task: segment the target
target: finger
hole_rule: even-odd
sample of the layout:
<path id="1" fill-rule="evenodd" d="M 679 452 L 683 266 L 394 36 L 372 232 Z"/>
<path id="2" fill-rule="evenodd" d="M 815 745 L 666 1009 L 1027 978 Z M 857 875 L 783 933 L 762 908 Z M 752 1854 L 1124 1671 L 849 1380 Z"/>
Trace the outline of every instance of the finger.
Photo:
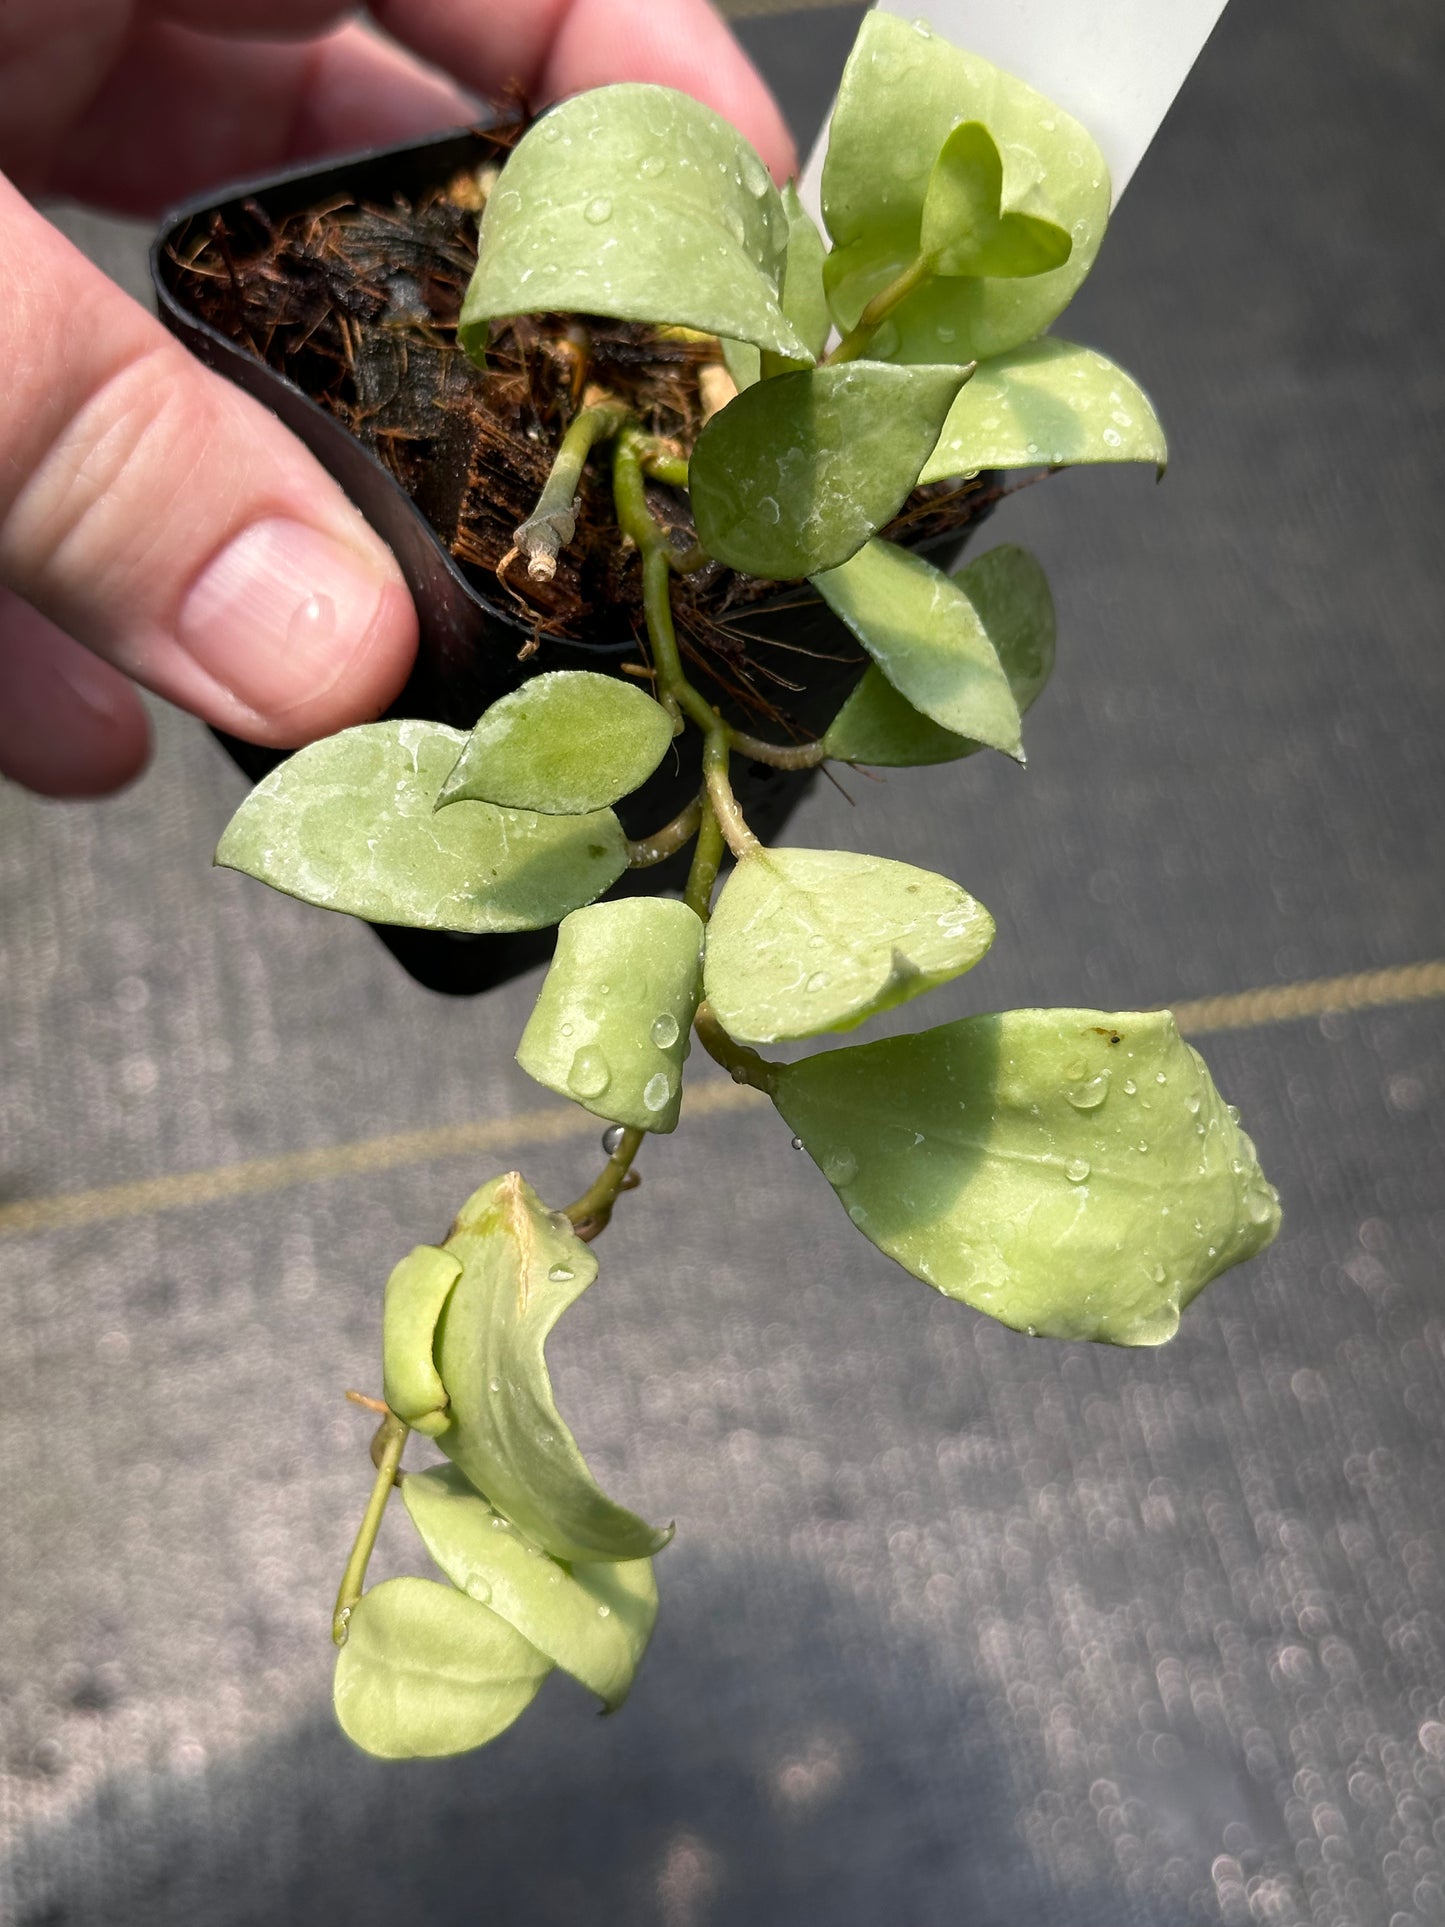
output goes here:
<path id="1" fill-rule="evenodd" d="M 46 796 L 75 798 L 102 795 L 122 787 L 140 772 L 149 756 L 149 723 L 134 688 L 119 671 L 83 648 L 19 598 L 0 589 L 0 773 Z"/>
<path id="2" fill-rule="evenodd" d="M 455 85 L 361 27 L 348 26 L 312 44 L 225 42 L 161 22 L 140 27 L 70 137 L 59 146 L 44 188 L 120 212 L 150 215 L 209 186 L 351 147 L 393 144 L 477 119 L 479 104 Z"/>
<path id="3" fill-rule="evenodd" d="M 7 370 L 6 408 L 0 412 L 0 579 L 68 633 L 147 686 L 218 725 L 257 741 L 288 746 L 377 713 L 399 689 L 415 648 L 415 618 L 395 561 L 308 453 L 259 405 L 204 369 L 46 224 L 12 188 L 0 181 L 0 256 L 11 264 L 8 298 L 0 313 L 0 362 Z"/>

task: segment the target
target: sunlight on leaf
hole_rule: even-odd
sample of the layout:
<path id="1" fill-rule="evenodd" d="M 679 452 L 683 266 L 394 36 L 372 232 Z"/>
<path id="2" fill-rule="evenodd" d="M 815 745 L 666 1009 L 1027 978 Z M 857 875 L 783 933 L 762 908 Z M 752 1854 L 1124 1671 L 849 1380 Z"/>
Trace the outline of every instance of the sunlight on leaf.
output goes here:
<path id="1" fill-rule="evenodd" d="M 658 765 L 672 744 L 672 722 L 653 697 L 613 676 L 586 671 L 552 671 L 534 677 L 493 704 L 478 721 L 441 790 L 438 808 L 466 799 L 553 815 L 582 815 L 602 809 L 638 788 Z"/>
<path id="2" fill-rule="evenodd" d="M 781 197 L 753 148 L 720 116 L 684 94 L 657 86 L 627 83 L 595 89 L 563 101 L 538 120 L 517 145 L 489 197 L 481 226 L 477 266 L 463 304 L 459 333 L 463 348 L 480 360 L 490 318 L 536 312 L 597 314 L 642 322 L 676 324 L 743 341 L 808 363 L 809 349 L 786 317 L 780 295 L 789 224 Z"/>
<path id="3" fill-rule="evenodd" d="M 1095 351 L 1047 337 L 982 364 L 952 408 L 938 444 L 919 477 L 928 483 L 982 470 L 1065 464 L 1144 461 L 1154 463 L 1161 476 L 1168 456 L 1164 434 L 1146 394 L 1124 371 Z"/>
<path id="4" fill-rule="evenodd" d="M 721 894 L 707 929 L 704 988 L 712 1011 L 729 1035 L 744 1043 L 766 1043 L 848 1029 L 965 972 L 987 952 L 994 934 L 993 920 L 984 908 L 948 878 L 898 862 L 841 851 L 756 848 L 741 858 Z"/>
<path id="5" fill-rule="evenodd" d="M 663 1134 L 676 1128 L 681 1103 L 682 1070 L 699 993 L 703 924 L 685 904 L 665 899 L 637 897 L 596 905 L 571 915 L 560 925 L 555 955 L 517 1050 L 517 1061 L 531 1077 L 603 1118 Z"/>
<path id="6" fill-rule="evenodd" d="M 233 817 L 216 851 L 215 863 L 245 872 L 296 898 L 375 922 L 469 933 L 504 932 L 544 927 L 601 894 L 627 867 L 626 838 L 610 809 L 580 816 L 543 816 L 472 801 L 435 813 L 436 799 L 468 738 L 439 724 L 409 720 L 362 725 L 314 743 L 291 756 L 257 786 Z"/>
<path id="7" fill-rule="evenodd" d="M 910 1036 L 822 1054 L 779 1071 L 773 1099 L 867 1237 L 922 1280 L 1021 1331 L 1131 1345 L 1157 1345 L 1173 1335 L 1182 1309 L 1210 1279 L 1266 1247 L 1279 1228 L 1279 1201 L 1197 1052 L 1183 1041 L 1169 1012 L 1109 1014 L 1064 1008 L 974 1017 Z"/>
<path id="8" fill-rule="evenodd" d="M 455 1466 L 443 1466 L 403 1477 L 402 1498 L 431 1556 L 455 1586 L 493 1611 L 547 1657 L 614 1709 L 624 1701 L 652 1632 L 657 1610 L 657 1591 L 650 1560 L 569 1567 L 536 1550 L 481 1498 Z"/>
<path id="9" fill-rule="evenodd" d="M 532 1701 L 553 1664 L 504 1620 L 451 1586 L 411 1577 L 388 1579 L 367 1592 L 351 1609 L 346 1641 L 336 1656 L 333 1696 L 338 1723 L 353 1742 L 367 1752 L 386 1759 L 448 1756 L 482 1746 L 506 1729 Z"/>
<path id="10" fill-rule="evenodd" d="M 1043 571 L 1033 557 L 1020 548 L 1005 544 L 988 552 L 952 577 L 974 608 L 1003 669 L 1020 715 L 1032 705 L 1051 674 L 1055 652 L 1055 621 L 1053 603 Z M 947 730 L 913 707 L 875 664 L 871 664 L 824 736 L 824 749 L 831 758 L 882 767 L 921 766 L 955 760 L 985 748 L 982 742 Z"/>
<path id="11" fill-rule="evenodd" d="M 1019 708 L 981 612 L 972 601 L 963 578 L 950 578 L 921 558 L 876 538 L 841 568 L 812 578 L 827 603 L 860 641 L 891 684 L 917 709 L 943 729 L 1022 759 Z"/>
<path id="12" fill-rule="evenodd" d="M 465 1204 L 444 1246 L 464 1265 L 438 1326 L 435 1355 L 453 1419 L 437 1443 L 489 1502 L 540 1548 L 561 1560 L 626 1560 L 650 1556 L 669 1540 L 670 1529 L 656 1529 L 608 1498 L 597 1485 L 556 1407 L 544 1355 L 545 1342 L 557 1320 L 597 1276 L 597 1260 L 560 1213 L 549 1213 L 519 1174 L 511 1173 L 482 1186 Z"/>
<path id="13" fill-rule="evenodd" d="M 779 376 L 744 391 L 710 421 L 700 435 L 690 463 L 690 496 L 699 536 L 707 551 L 730 566 L 760 577 L 789 580 L 843 563 L 902 508 L 968 373 L 960 368 L 898 368 L 871 361 L 855 361 Z"/>
<path id="14" fill-rule="evenodd" d="M 953 130 L 962 123 L 983 123 L 1003 158 L 1002 209 L 1057 225 L 1072 243 L 1063 265 L 1022 278 L 936 278 L 900 303 L 869 350 L 879 358 L 912 363 L 983 360 L 1038 335 L 1063 311 L 1091 267 L 1107 224 L 1110 196 L 1107 170 L 1097 146 L 1082 127 L 1032 88 L 904 19 L 875 11 L 866 15 L 841 82 L 822 181 L 824 219 L 836 245 L 824 272 L 835 321 L 844 332 L 854 325 L 868 300 L 895 279 L 921 253 L 923 212 L 936 162 Z"/>

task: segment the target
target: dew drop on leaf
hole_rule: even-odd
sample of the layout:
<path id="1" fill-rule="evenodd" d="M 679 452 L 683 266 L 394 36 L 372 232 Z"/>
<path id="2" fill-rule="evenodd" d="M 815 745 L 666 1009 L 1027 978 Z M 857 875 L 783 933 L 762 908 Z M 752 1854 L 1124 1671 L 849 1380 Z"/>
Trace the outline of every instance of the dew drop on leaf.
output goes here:
<path id="1" fill-rule="evenodd" d="M 1081 1158 L 1072 1158 L 1065 1166 L 1065 1175 L 1071 1183 L 1082 1183 L 1090 1176 L 1091 1166 L 1088 1160 Z"/>
<path id="2" fill-rule="evenodd" d="M 650 1033 L 653 1042 L 659 1049 L 667 1049 L 676 1043 L 679 1035 L 679 1026 L 675 1017 L 670 1013 L 664 1012 L 656 1017 L 652 1023 Z"/>
<path id="3" fill-rule="evenodd" d="M 567 1079 L 569 1088 L 580 1097 L 589 1098 L 600 1096 L 607 1088 L 611 1080 L 611 1070 L 606 1058 L 596 1048 L 584 1047 L 574 1055 Z"/>
<path id="4" fill-rule="evenodd" d="M 584 210 L 584 218 L 590 225 L 603 225 L 610 219 L 612 212 L 612 202 L 607 196 L 597 196 L 588 202 Z"/>
<path id="5" fill-rule="evenodd" d="M 604 1154 L 609 1157 L 613 1156 L 620 1147 L 624 1134 L 624 1127 L 618 1123 L 608 1127 L 602 1135 L 601 1143 Z"/>
<path id="6" fill-rule="evenodd" d="M 1108 1094 L 1111 1078 L 1109 1070 L 1102 1070 L 1091 1078 L 1085 1078 L 1067 1088 L 1064 1094 L 1068 1103 L 1075 1109 L 1081 1111 L 1097 1110 L 1104 1102 Z"/>
<path id="7" fill-rule="evenodd" d="M 656 1113 L 666 1108 L 671 1095 L 671 1082 L 664 1072 L 657 1072 L 647 1081 L 643 1091 L 643 1103 L 648 1111 Z"/>
<path id="8" fill-rule="evenodd" d="M 791 1145 L 793 1149 L 800 1150 L 804 1148 L 804 1140 L 799 1136 L 793 1136 L 791 1140 Z"/>
<path id="9" fill-rule="evenodd" d="M 824 1175 L 832 1185 L 838 1186 L 849 1183 L 857 1176 L 858 1164 L 856 1157 L 845 1149 L 837 1152 L 827 1159 L 822 1167 Z"/>
<path id="10" fill-rule="evenodd" d="M 1127 1078 L 1123 1081 L 1122 1088 L 1126 1095 L 1132 1096 L 1137 1093 L 1137 1083 L 1131 1078 Z"/>
<path id="11" fill-rule="evenodd" d="M 549 1281 L 553 1283 L 565 1283 L 571 1281 L 575 1275 L 574 1271 L 569 1267 L 557 1263 L 550 1268 L 548 1274 Z"/>
<path id="12" fill-rule="evenodd" d="M 606 1619 L 610 1617 L 611 1613 L 611 1608 L 604 1604 L 597 1607 L 597 1616 L 601 1619 Z"/>

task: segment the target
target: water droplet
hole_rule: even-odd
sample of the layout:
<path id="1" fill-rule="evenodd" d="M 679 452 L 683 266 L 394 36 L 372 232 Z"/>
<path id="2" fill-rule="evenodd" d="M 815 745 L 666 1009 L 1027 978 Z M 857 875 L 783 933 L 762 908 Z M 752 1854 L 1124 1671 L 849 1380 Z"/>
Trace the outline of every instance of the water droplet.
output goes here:
<path id="1" fill-rule="evenodd" d="M 1119 447 L 1123 441 L 1118 429 L 1111 427 L 1107 427 L 1102 431 L 1101 440 L 1110 447 Z"/>
<path id="2" fill-rule="evenodd" d="M 957 332 L 956 328 L 942 324 L 938 324 L 935 330 L 937 338 L 941 343 L 948 344 L 953 342 L 956 338 Z"/>
<path id="3" fill-rule="evenodd" d="M 491 1525 L 492 1529 L 501 1530 L 505 1530 L 507 1523 L 502 1517 L 494 1514 L 491 1519 Z"/>
<path id="4" fill-rule="evenodd" d="M 874 335 L 867 352 L 872 359 L 886 359 L 898 349 L 901 339 L 897 325 L 890 320 L 885 320 Z"/>
<path id="5" fill-rule="evenodd" d="M 603 1132 L 601 1142 L 603 1151 L 606 1156 L 613 1157 L 620 1147 L 625 1134 L 624 1127 L 619 1124 L 613 1124 Z"/>
<path id="6" fill-rule="evenodd" d="M 588 202 L 584 209 L 584 218 L 590 225 L 603 225 L 610 219 L 612 212 L 612 202 L 607 196 L 597 196 Z"/>
<path id="7" fill-rule="evenodd" d="M 479 1577 L 472 1577 L 466 1587 L 467 1595 L 478 1603 L 485 1605 L 489 1603 L 492 1597 L 492 1587 L 486 1579 Z"/>
<path id="8" fill-rule="evenodd" d="M 1246 1212 L 1251 1222 L 1257 1225 L 1266 1223 L 1273 1214 L 1274 1199 L 1262 1192 L 1256 1191 L 1249 1196 L 1246 1206 Z"/>
<path id="9" fill-rule="evenodd" d="M 742 219 L 735 209 L 729 208 L 723 214 L 723 224 L 736 242 L 741 245 L 746 241 L 746 229 Z"/>
<path id="10" fill-rule="evenodd" d="M 672 1093 L 671 1081 L 665 1073 L 657 1072 L 647 1081 L 643 1091 L 643 1103 L 647 1110 L 654 1113 L 659 1112 L 667 1106 Z"/>
<path id="11" fill-rule="evenodd" d="M 1087 1065 L 1083 1059 L 1077 1059 L 1067 1067 L 1064 1074 L 1067 1079 L 1074 1081 L 1085 1079 L 1087 1073 Z"/>
<path id="12" fill-rule="evenodd" d="M 601 1619 L 608 1619 L 611 1615 L 611 1608 L 604 1604 L 597 1607 L 597 1616 Z"/>
<path id="13" fill-rule="evenodd" d="M 679 1025 L 675 1017 L 669 1013 L 662 1013 L 655 1018 L 651 1026 L 650 1034 L 653 1043 L 660 1049 L 668 1049 L 676 1043 L 679 1035 Z"/>
<path id="14" fill-rule="evenodd" d="M 550 1282 L 557 1283 L 563 1283 L 571 1281 L 575 1275 L 574 1271 L 569 1267 L 557 1263 L 549 1269 L 548 1276 Z"/>
<path id="15" fill-rule="evenodd" d="M 567 1076 L 568 1087 L 582 1098 L 598 1097 L 606 1090 L 611 1080 L 611 1068 L 602 1053 L 594 1048 L 587 1047 L 576 1051 Z"/>
<path id="16" fill-rule="evenodd" d="M 1091 1170 L 1089 1161 L 1082 1158 L 1073 1158 L 1065 1166 L 1065 1175 L 1071 1183 L 1082 1183 L 1089 1177 Z"/>
<path id="17" fill-rule="evenodd" d="M 569 1022 L 563 1023 L 560 1027 L 560 1034 L 565 1037 L 570 1037 L 574 1032 L 574 1026 Z"/>
<path id="18" fill-rule="evenodd" d="M 1164 1283 L 1166 1276 L 1165 1268 L 1162 1263 L 1156 1263 L 1151 1269 L 1151 1276 L 1154 1282 L 1160 1284 Z"/>
<path id="19" fill-rule="evenodd" d="M 1031 1323 L 1025 1325 L 1025 1334 L 1031 1338 L 1038 1336 L 1036 1326 Z"/>
<path id="20" fill-rule="evenodd" d="M 501 1391 L 501 1381 L 497 1378 L 492 1378 L 489 1382 L 489 1389 L 491 1393 L 496 1394 Z"/>
<path id="21" fill-rule="evenodd" d="M 1126 1095 L 1132 1096 L 1137 1093 L 1137 1086 L 1135 1082 L 1132 1078 L 1123 1079 L 1122 1088 Z"/>
<path id="22" fill-rule="evenodd" d="M 1230 1121 L 1236 1124 L 1240 1121 L 1240 1112 L 1238 1107 L 1232 1104 L 1227 1104 L 1225 1108 Z"/>
<path id="23" fill-rule="evenodd" d="M 804 1148 L 804 1140 L 799 1136 L 793 1136 L 791 1140 L 791 1145 L 793 1149 L 800 1150 Z"/>
<path id="24" fill-rule="evenodd" d="M 742 156 L 742 183 L 755 199 L 765 198 L 771 184 L 769 173 L 759 157 L 750 149 L 745 149 Z"/>
<path id="25" fill-rule="evenodd" d="M 780 518 L 780 509 L 777 500 L 770 496 L 763 496 L 757 504 L 757 515 L 760 520 L 769 524 L 777 524 Z"/>
<path id="26" fill-rule="evenodd" d="M 1162 1071 L 1156 1073 L 1155 1078 L 1156 1084 L 1162 1086 L 1167 1084 L 1167 1075 Z"/>
<path id="27" fill-rule="evenodd" d="M 1149 1145 L 1147 1141 L 1141 1139 L 1136 1146 L 1137 1152 L 1141 1154 L 1147 1154 L 1149 1149 Z"/>
<path id="28" fill-rule="evenodd" d="M 667 164 L 665 157 L 657 154 L 645 156 L 639 166 L 639 170 L 642 175 L 650 179 L 655 179 L 665 171 Z"/>
<path id="29" fill-rule="evenodd" d="M 858 1167 L 857 1159 L 850 1151 L 843 1149 L 826 1159 L 823 1165 L 823 1171 L 825 1176 L 832 1185 L 839 1186 L 849 1183 L 857 1175 Z"/>
<path id="30" fill-rule="evenodd" d="M 1108 1094 L 1111 1080 L 1111 1073 L 1105 1069 L 1086 1079 L 1067 1088 L 1064 1094 L 1069 1104 L 1077 1110 L 1084 1111 L 1096 1110 L 1103 1104 Z"/>
<path id="31" fill-rule="evenodd" d="M 933 28 L 923 19 L 915 18 L 912 22 L 913 31 L 923 39 L 931 39 L 933 35 Z"/>
<path id="32" fill-rule="evenodd" d="M 1185 1108 L 1190 1115 L 1197 1117 L 1201 1109 L 1201 1099 L 1197 1093 L 1191 1093 L 1185 1100 Z"/>
<path id="33" fill-rule="evenodd" d="M 550 144 L 555 143 L 560 136 L 561 130 L 555 120 L 548 118 L 542 122 L 540 131 L 542 139 Z"/>
<path id="34" fill-rule="evenodd" d="M 827 972 L 815 972 L 810 975 L 805 984 L 806 992 L 815 993 L 827 987 L 829 980 Z"/>

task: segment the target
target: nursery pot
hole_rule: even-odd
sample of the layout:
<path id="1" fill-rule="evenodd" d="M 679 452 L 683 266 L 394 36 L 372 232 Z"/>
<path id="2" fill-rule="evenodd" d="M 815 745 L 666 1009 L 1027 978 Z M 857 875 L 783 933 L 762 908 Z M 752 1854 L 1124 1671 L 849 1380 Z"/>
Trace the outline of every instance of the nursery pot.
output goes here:
<path id="1" fill-rule="evenodd" d="M 389 207 L 397 195 L 414 204 L 455 177 L 505 160 L 506 144 L 484 130 L 472 128 L 243 185 L 190 202 L 168 216 L 150 249 L 160 319 L 200 360 L 262 402 L 313 452 L 394 553 L 416 606 L 420 642 L 413 671 L 388 715 L 422 718 L 469 730 L 484 709 L 536 673 L 566 668 L 621 673 L 621 662 L 637 656 L 631 634 L 592 642 L 541 635 L 483 574 L 460 566 L 424 515 L 381 461 L 337 418 L 245 341 L 227 334 L 198 312 L 187 291 L 187 254 L 211 235 L 263 237 L 272 225 L 313 208 L 353 203 Z M 815 597 L 793 591 L 749 607 L 748 630 L 790 645 L 788 711 L 806 733 L 821 734 L 866 664 L 847 629 Z M 377 933 L 414 978 L 437 991 L 471 995 L 514 976 L 551 954 L 553 930 L 475 937 L 380 926 Z M 630 836 L 652 832 L 683 808 L 700 787 L 694 739 L 685 738 L 644 787 L 616 807 Z M 749 822 L 765 840 L 773 839 L 817 772 L 782 771 L 738 757 L 733 782 Z M 652 869 L 624 875 L 616 894 L 682 886 L 686 853 Z M 222 735 L 220 740 L 245 773 L 256 781 L 285 755 Z"/>

